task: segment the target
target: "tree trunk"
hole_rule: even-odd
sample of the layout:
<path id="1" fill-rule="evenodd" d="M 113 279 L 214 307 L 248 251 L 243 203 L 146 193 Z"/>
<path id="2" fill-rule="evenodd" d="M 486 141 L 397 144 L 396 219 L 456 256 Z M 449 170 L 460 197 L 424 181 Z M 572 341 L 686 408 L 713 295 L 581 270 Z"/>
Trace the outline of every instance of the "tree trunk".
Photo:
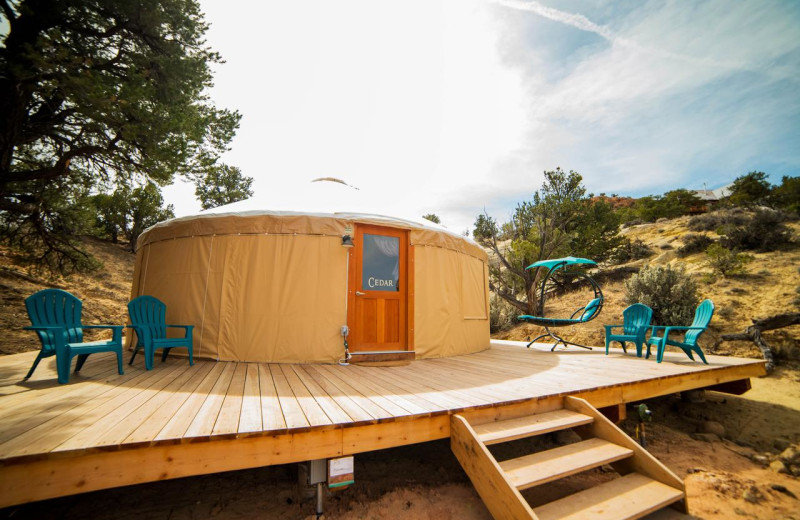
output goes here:
<path id="1" fill-rule="evenodd" d="M 768 374 L 775 368 L 776 364 L 774 354 L 771 348 L 762 336 L 762 332 L 787 327 L 793 325 L 800 324 L 800 313 L 788 313 L 759 319 L 752 319 L 753 325 L 747 327 L 743 333 L 721 335 L 717 345 L 723 341 L 753 341 L 761 350 L 766 361 L 766 370 Z"/>

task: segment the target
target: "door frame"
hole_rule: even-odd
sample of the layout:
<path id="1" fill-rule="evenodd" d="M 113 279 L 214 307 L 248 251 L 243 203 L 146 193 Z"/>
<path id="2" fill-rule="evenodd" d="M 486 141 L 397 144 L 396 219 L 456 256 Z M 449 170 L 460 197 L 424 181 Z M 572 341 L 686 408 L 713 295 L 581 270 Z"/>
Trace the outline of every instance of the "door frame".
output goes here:
<path id="1" fill-rule="evenodd" d="M 410 234 L 408 230 L 386 226 L 354 223 L 353 240 L 359 244 L 348 251 L 347 300 L 347 325 L 350 331 L 351 346 L 357 334 L 359 325 L 356 321 L 356 292 L 360 287 L 359 267 L 361 263 L 357 257 L 357 251 L 362 251 L 361 245 L 363 234 L 371 232 L 378 234 L 385 230 L 390 230 L 401 235 L 401 246 L 405 246 L 406 256 L 405 269 L 400 271 L 400 280 L 406 280 L 405 300 L 400 303 L 405 309 L 405 331 L 406 345 L 404 351 L 414 352 L 414 249 L 410 243 Z M 351 347 L 353 353 L 359 352 Z"/>

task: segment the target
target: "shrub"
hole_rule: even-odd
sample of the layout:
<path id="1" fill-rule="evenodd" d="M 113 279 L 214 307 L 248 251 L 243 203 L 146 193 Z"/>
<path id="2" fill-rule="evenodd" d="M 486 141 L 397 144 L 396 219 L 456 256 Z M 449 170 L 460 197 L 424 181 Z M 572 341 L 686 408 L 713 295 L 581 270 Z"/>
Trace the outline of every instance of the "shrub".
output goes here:
<path id="1" fill-rule="evenodd" d="M 780 211 L 764 209 L 759 209 L 748 219 L 742 224 L 736 225 L 730 224 L 723 227 L 724 236 L 722 243 L 727 249 L 746 250 L 752 250 L 765 252 L 774 250 L 792 241 L 792 232 L 786 225 L 787 215 Z"/>
<path id="2" fill-rule="evenodd" d="M 676 250 L 679 257 L 685 257 L 697 253 L 705 251 L 714 241 L 708 236 L 700 234 L 688 234 L 683 237 L 683 245 Z"/>
<path id="3" fill-rule="evenodd" d="M 753 260 L 752 256 L 740 253 L 736 250 L 729 250 L 716 242 L 707 248 L 706 252 L 708 265 L 717 273 L 725 277 L 730 275 L 741 274 L 746 271 L 746 264 Z"/>
<path id="4" fill-rule="evenodd" d="M 716 309 L 716 315 L 720 318 L 727 320 L 731 319 L 735 314 L 734 308 L 731 306 L 724 307 L 720 307 Z M 735 302 L 730 303 L 733 305 Z"/>
<path id="5" fill-rule="evenodd" d="M 639 239 L 631 240 L 626 239 L 624 243 L 614 250 L 611 254 L 609 258 L 612 264 L 621 264 L 630 261 L 650 257 L 653 253 L 652 249 Z"/>
<path id="6" fill-rule="evenodd" d="M 674 269 L 670 266 L 645 266 L 625 283 L 626 295 L 626 300 L 628 304 L 639 302 L 649 306 L 653 309 L 653 319 L 655 324 L 666 325 L 686 325 L 690 324 L 699 301 L 696 284 L 683 268 Z"/>
<path id="7" fill-rule="evenodd" d="M 520 314 L 520 311 L 501 298 L 493 294 L 490 296 L 490 333 L 511 329 L 518 322 L 516 318 Z"/>
<path id="8" fill-rule="evenodd" d="M 688 228 L 693 231 L 716 231 L 726 226 L 737 226 L 745 224 L 748 220 L 748 215 L 743 209 L 733 209 L 731 210 L 721 210 L 695 216 L 690 219 L 688 223 Z"/>
<path id="9" fill-rule="evenodd" d="M 637 218 L 632 219 L 634 220 L 624 221 L 623 220 L 622 228 L 631 227 L 643 224 L 646 222 L 644 220 Z"/>

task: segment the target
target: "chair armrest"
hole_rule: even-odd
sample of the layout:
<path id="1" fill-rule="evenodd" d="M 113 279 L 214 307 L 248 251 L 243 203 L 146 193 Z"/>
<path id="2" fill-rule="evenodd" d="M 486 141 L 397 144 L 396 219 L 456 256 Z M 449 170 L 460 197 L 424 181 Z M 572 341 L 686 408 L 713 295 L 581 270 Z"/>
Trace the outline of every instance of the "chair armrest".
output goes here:
<path id="1" fill-rule="evenodd" d="M 116 329 L 121 330 L 126 327 L 122 325 L 81 325 L 82 328 L 87 329 Z"/>
<path id="2" fill-rule="evenodd" d="M 66 327 L 58 326 L 27 326 L 22 329 L 25 330 L 33 330 L 35 331 L 40 330 L 44 331 L 51 330 L 64 330 L 65 328 Z"/>
<path id="3" fill-rule="evenodd" d="M 121 325 L 82 325 L 82 328 L 87 329 L 112 329 L 112 341 L 117 342 L 121 342 L 122 332 L 125 326 Z"/>
<path id="4" fill-rule="evenodd" d="M 610 332 L 612 328 L 617 328 L 625 326 L 622 324 L 614 324 L 612 325 L 604 325 L 604 328 L 608 331 Z"/>
<path id="5" fill-rule="evenodd" d="M 181 325 L 167 324 L 164 326 L 169 327 L 178 328 L 182 328 L 187 330 L 192 329 L 196 326 L 192 325 Z"/>
<path id="6" fill-rule="evenodd" d="M 707 328 L 708 327 L 704 327 L 694 326 L 696 327 L 688 326 L 666 326 L 665 329 L 674 330 L 686 331 L 691 330 L 706 330 Z"/>

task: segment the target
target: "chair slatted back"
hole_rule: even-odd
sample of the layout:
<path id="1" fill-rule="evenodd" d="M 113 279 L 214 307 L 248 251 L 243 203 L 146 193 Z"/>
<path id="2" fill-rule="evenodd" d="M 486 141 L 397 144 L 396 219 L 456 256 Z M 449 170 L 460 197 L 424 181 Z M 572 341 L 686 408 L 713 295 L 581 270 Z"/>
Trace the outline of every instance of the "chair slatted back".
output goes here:
<path id="1" fill-rule="evenodd" d="M 638 333 L 644 325 L 644 327 L 649 325 L 652 319 L 652 314 L 653 312 L 651 308 L 641 303 L 635 303 L 626 308 L 623 312 L 623 326 L 624 334 L 629 335 L 634 335 Z"/>
<path id="2" fill-rule="evenodd" d="M 708 326 L 713 316 L 713 313 L 715 308 L 713 303 L 710 299 L 706 299 L 698 306 L 691 327 L 703 327 L 703 330 L 691 330 L 687 331 L 684 338 L 684 343 L 692 345 L 697 345 L 698 339 Z"/>
<path id="3" fill-rule="evenodd" d="M 51 351 L 55 349 L 56 341 L 56 334 L 62 334 L 67 343 L 79 343 L 83 342 L 83 336 L 81 320 L 82 306 L 81 300 L 68 292 L 58 289 L 45 289 L 26 298 L 25 303 L 28 315 L 33 326 L 54 326 L 63 327 L 63 331 L 36 331 L 44 351 Z"/>
<path id="4" fill-rule="evenodd" d="M 144 295 L 136 298 L 128 303 L 128 308 L 132 325 L 136 328 L 137 334 L 141 332 L 146 337 L 154 339 L 161 339 L 166 338 L 166 305 L 155 297 Z M 145 342 L 145 337 L 139 339 Z"/>

